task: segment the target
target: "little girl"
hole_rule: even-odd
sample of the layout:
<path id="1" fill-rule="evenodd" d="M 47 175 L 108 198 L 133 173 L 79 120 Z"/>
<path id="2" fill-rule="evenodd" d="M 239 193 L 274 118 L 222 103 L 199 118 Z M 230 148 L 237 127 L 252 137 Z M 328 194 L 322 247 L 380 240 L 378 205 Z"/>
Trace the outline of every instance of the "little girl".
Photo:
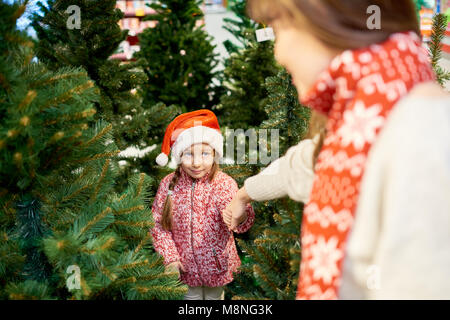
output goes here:
<path id="1" fill-rule="evenodd" d="M 222 212 L 226 207 L 238 190 L 237 184 L 230 176 L 219 170 L 218 163 L 223 154 L 223 139 L 215 113 L 205 109 L 179 115 L 171 122 L 166 130 L 162 146 L 162 152 L 155 161 L 162 166 L 167 164 L 169 151 L 178 166 L 176 171 L 163 178 L 160 184 L 152 206 L 155 225 L 151 230 L 155 250 L 163 256 L 166 268 L 174 268 L 180 272 L 180 280 L 189 286 L 184 300 L 224 300 L 223 286 L 233 281 L 233 274 L 241 264 L 235 245 L 233 234 L 223 220 Z M 248 204 L 245 213 L 234 231 L 238 233 L 245 233 L 254 224 L 255 214 L 250 204 Z"/>

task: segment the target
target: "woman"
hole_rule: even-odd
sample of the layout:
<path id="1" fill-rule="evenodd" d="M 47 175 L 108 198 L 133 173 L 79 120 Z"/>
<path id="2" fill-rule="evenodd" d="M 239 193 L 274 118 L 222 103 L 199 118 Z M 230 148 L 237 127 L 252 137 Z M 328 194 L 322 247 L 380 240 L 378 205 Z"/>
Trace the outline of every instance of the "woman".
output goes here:
<path id="1" fill-rule="evenodd" d="M 437 85 L 426 51 L 421 46 L 420 33 L 413 2 L 409 0 L 384 1 L 364 0 L 353 1 L 333 0 L 250 0 L 249 12 L 253 19 L 273 26 L 276 35 L 275 58 L 291 73 L 302 103 L 326 116 L 326 135 L 317 142 L 315 153 L 309 140 L 291 148 L 285 156 L 272 163 L 268 172 L 249 178 L 223 213 L 224 220 L 232 229 L 244 215 L 242 208 L 252 200 L 260 201 L 293 194 L 299 200 L 307 193 L 301 232 L 302 258 L 296 299 L 417 299 L 450 298 L 450 281 L 446 271 L 450 269 L 450 149 L 450 96 Z M 311 193 L 307 191 L 310 178 L 308 157 L 318 153 Z M 380 29 L 369 29 L 369 22 L 380 18 Z M 367 14 L 369 6 L 376 16 Z"/>

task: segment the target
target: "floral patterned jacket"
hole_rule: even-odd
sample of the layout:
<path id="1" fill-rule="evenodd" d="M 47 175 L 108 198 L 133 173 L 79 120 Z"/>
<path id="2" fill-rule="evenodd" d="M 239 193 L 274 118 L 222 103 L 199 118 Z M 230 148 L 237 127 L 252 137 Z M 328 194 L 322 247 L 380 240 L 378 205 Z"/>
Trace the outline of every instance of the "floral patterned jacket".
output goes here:
<path id="1" fill-rule="evenodd" d="M 168 193 L 168 187 L 174 174 L 173 172 L 162 179 L 153 203 L 152 208 L 155 225 L 151 230 L 155 250 L 163 256 L 165 265 L 177 261 L 181 262 L 185 270 L 183 273 L 180 269 L 180 281 L 191 286 L 203 286 L 216 287 L 225 285 L 233 280 L 233 274 L 241 264 L 236 248 L 233 235 L 224 222 L 222 216 L 222 212 L 231 201 L 238 190 L 238 185 L 234 179 L 222 171 L 218 171 L 213 181 L 209 183 L 208 178 L 209 174 L 197 180 L 191 178 L 185 171 L 181 169 L 181 175 L 173 190 L 172 198 L 173 204 L 172 208 L 173 222 L 171 231 L 164 230 L 160 224 L 164 203 Z M 242 222 L 234 231 L 238 233 L 244 233 L 253 225 L 255 217 L 254 209 L 248 204 L 247 211 L 248 215 L 246 221 Z"/>

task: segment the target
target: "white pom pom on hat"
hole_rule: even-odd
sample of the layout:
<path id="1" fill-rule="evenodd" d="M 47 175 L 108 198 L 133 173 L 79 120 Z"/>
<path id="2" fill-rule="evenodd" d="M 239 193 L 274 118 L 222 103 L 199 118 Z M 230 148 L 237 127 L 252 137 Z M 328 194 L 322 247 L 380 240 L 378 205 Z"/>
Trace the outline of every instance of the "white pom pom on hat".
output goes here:
<path id="1" fill-rule="evenodd" d="M 163 166 L 167 165 L 168 161 L 168 157 L 165 153 L 161 153 L 156 157 L 156 161 L 159 166 Z"/>
<path id="2" fill-rule="evenodd" d="M 207 109 L 202 109 L 182 114 L 178 116 L 170 123 L 166 129 L 161 149 L 162 152 L 157 156 L 156 161 L 158 165 L 163 166 L 167 165 L 168 161 L 168 156 L 171 150 L 172 152 L 172 156 L 178 165 L 181 161 L 181 155 L 184 150 L 193 144 L 200 143 L 208 143 L 218 154 L 219 158 L 223 156 L 223 136 L 222 136 L 217 118 L 213 112 Z"/>

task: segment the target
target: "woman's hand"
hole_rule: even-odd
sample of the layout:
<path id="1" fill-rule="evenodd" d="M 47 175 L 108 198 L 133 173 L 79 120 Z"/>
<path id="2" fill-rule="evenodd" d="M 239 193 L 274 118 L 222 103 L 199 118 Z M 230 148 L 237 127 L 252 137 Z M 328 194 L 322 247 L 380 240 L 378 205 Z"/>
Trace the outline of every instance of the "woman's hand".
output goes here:
<path id="1" fill-rule="evenodd" d="M 185 272 L 185 270 L 183 266 L 180 261 L 176 261 L 171 263 L 167 265 L 166 265 L 165 269 L 165 273 L 169 273 L 174 271 L 180 273 L 180 271 L 181 269 L 181 272 Z"/>
<path id="2" fill-rule="evenodd" d="M 228 205 L 223 211 L 223 218 L 226 225 L 228 226 L 229 230 L 233 230 L 241 223 L 247 218 L 247 214 L 246 207 L 251 200 L 243 186 L 237 193 L 232 200 Z"/>

